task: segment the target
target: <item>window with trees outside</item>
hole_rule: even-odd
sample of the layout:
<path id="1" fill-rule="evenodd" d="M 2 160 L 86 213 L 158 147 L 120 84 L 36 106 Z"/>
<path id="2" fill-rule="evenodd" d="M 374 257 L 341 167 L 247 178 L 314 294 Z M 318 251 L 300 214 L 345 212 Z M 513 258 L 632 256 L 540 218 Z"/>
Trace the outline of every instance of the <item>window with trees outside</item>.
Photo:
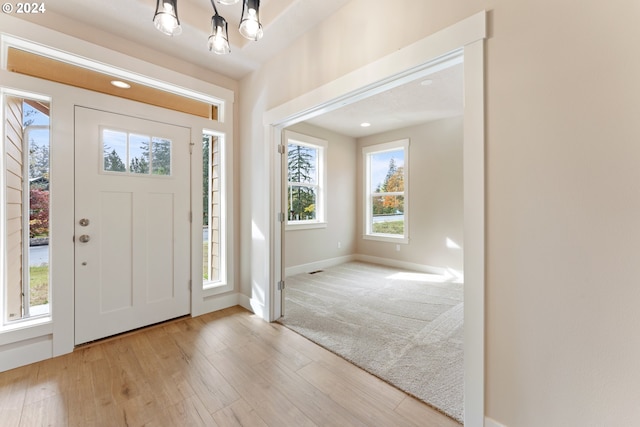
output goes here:
<path id="1" fill-rule="evenodd" d="M 2 104 L 3 129 L 2 178 L 3 188 L 0 194 L 3 207 L 0 211 L 2 219 L 2 241 L 0 245 L 2 249 L 2 291 L 0 295 L 2 318 L 0 323 L 4 324 L 50 314 L 50 263 L 49 240 L 50 224 L 49 213 L 50 177 L 49 170 L 50 128 L 50 99 L 32 95 L 3 91 Z"/>
<path id="2" fill-rule="evenodd" d="M 287 225 L 297 228 L 308 228 L 325 226 L 325 211 L 326 207 L 325 200 L 326 156 L 327 141 L 294 132 L 288 131 L 284 133 L 287 143 L 287 196 L 288 200 Z"/>
<path id="3" fill-rule="evenodd" d="M 108 172 L 126 173 L 138 176 L 142 175 L 167 176 L 171 175 L 171 141 L 160 137 L 130 133 L 125 131 L 103 128 L 101 132 L 102 139 L 103 159 L 102 163 L 103 171 Z"/>
<path id="4" fill-rule="evenodd" d="M 402 140 L 369 146 L 363 148 L 365 171 L 365 231 L 364 238 L 406 243 L 408 242 L 408 189 L 409 139 Z"/>

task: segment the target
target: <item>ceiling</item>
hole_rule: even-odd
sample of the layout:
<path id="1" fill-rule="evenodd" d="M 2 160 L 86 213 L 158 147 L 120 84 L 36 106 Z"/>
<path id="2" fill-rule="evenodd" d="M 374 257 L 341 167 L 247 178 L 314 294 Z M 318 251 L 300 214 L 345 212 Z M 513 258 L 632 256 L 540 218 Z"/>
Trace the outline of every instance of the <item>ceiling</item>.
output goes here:
<path id="1" fill-rule="evenodd" d="M 234 5 L 223 5 L 216 3 L 219 13 L 228 21 L 231 55 L 216 55 L 208 50 L 207 42 L 211 31 L 211 19 L 214 13 L 210 0 L 179 0 L 176 5 L 183 33 L 174 37 L 165 35 L 156 30 L 152 22 L 157 0 L 55 0 L 46 2 L 46 12 L 42 14 L 14 14 L 13 16 L 29 20 L 67 34 L 81 38 L 89 31 L 96 30 L 130 40 L 140 45 L 237 80 L 258 68 L 301 35 L 321 22 L 346 4 L 350 0 L 261 0 L 260 17 L 264 30 L 264 37 L 257 42 L 246 40 L 237 30 L 242 9 L 242 1 Z"/>
<path id="2" fill-rule="evenodd" d="M 294 40 L 344 6 L 350 0 L 261 0 L 260 16 L 264 31 L 264 37 L 256 42 L 245 40 L 237 30 L 243 2 L 232 5 L 217 5 L 219 13 L 228 21 L 231 53 L 227 55 L 217 55 L 208 51 L 207 42 L 211 30 L 210 23 L 213 12 L 210 0 L 179 0 L 177 8 L 183 34 L 174 37 L 166 36 L 155 29 L 152 20 L 157 0 L 66 0 L 47 2 L 45 15 L 15 15 L 70 35 L 106 45 L 116 51 L 118 39 L 128 40 L 147 49 L 165 54 L 234 79 L 238 80 L 255 70 L 291 44 Z M 462 115 L 462 65 L 455 65 L 418 81 L 410 83 L 312 119 L 310 123 L 353 137 L 360 137 L 441 118 Z M 419 84 L 426 79 L 433 80 L 429 86 Z M 368 122 L 372 125 L 367 128 L 360 127 L 361 122 Z M 93 39 L 87 36 L 95 33 Z"/>

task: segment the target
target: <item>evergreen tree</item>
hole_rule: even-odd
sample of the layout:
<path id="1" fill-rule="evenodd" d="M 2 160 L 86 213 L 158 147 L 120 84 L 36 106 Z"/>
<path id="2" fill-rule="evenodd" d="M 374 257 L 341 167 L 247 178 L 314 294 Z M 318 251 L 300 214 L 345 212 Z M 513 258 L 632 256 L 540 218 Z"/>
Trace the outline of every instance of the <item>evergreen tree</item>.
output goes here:
<path id="1" fill-rule="evenodd" d="M 315 206 L 316 196 L 313 188 L 294 184 L 298 183 L 314 183 L 315 179 L 315 166 L 313 161 L 314 157 L 312 154 L 315 149 L 295 144 L 288 144 L 288 170 L 289 192 L 289 219 L 294 220 L 311 219 L 315 218 Z"/>
<path id="2" fill-rule="evenodd" d="M 172 141 L 158 138 L 153 138 L 151 152 L 152 150 L 152 174 L 163 175 L 170 175 L 171 171 L 171 142 Z"/>
<path id="3" fill-rule="evenodd" d="M 104 170 L 107 171 L 122 172 L 126 172 L 126 166 L 114 148 L 110 153 L 109 148 L 105 144 L 104 166 Z"/>

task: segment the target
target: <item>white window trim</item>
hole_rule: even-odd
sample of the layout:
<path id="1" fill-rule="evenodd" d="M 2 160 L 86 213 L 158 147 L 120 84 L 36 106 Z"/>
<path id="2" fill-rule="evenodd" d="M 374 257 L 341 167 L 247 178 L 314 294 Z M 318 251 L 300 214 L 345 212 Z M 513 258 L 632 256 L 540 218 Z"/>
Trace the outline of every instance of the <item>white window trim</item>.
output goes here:
<path id="1" fill-rule="evenodd" d="M 409 244 L 409 219 L 410 211 L 409 206 L 410 202 L 409 183 L 409 151 L 410 139 L 402 139 L 394 141 L 366 146 L 362 148 L 363 155 L 364 175 L 364 204 L 363 239 L 395 243 Z M 373 233 L 371 229 L 372 225 L 370 211 L 371 213 L 372 194 L 370 191 L 371 186 L 370 159 L 370 154 L 396 150 L 400 148 L 404 149 L 404 233 L 402 236 L 389 234 L 377 233 Z M 393 195 L 396 193 L 379 193 L 382 195 Z"/>
<path id="2" fill-rule="evenodd" d="M 327 222 L 326 218 L 327 206 L 327 157 L 328 141 L 307 135 L 287 130 L 284 130 L 285 150 L 284 162 L 288 161 L 288 145 L 290 141 L 296 144 L 318 149 L 318 188 L 316 216 L 316 220 L 310 220 L 288 221 L 288 214 L 285 213 L 286 223 L 285 230 L 290 231 L 323 228 L 327 228 Z M 288 172 L 285 176 L 287 190 L 285 192 L 288 196 Z"/>

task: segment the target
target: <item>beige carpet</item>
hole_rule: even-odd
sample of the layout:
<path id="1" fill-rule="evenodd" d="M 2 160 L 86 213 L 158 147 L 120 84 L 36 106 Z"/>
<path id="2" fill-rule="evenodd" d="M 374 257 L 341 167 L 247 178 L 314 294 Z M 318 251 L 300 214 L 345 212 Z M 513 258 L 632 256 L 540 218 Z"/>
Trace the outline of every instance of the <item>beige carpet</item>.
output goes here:
<path id="1" fill-rule="evenodd" d="M 281 323 L 322 346 L 340 355 L 351 362 L 429 404 L 460 422 L 463 418 L 463 284 L 438 282 L 436 276 L 358 262 L 351 262 L 310 274 L 308 273 L 287 277 L 285 315 Z"/>

